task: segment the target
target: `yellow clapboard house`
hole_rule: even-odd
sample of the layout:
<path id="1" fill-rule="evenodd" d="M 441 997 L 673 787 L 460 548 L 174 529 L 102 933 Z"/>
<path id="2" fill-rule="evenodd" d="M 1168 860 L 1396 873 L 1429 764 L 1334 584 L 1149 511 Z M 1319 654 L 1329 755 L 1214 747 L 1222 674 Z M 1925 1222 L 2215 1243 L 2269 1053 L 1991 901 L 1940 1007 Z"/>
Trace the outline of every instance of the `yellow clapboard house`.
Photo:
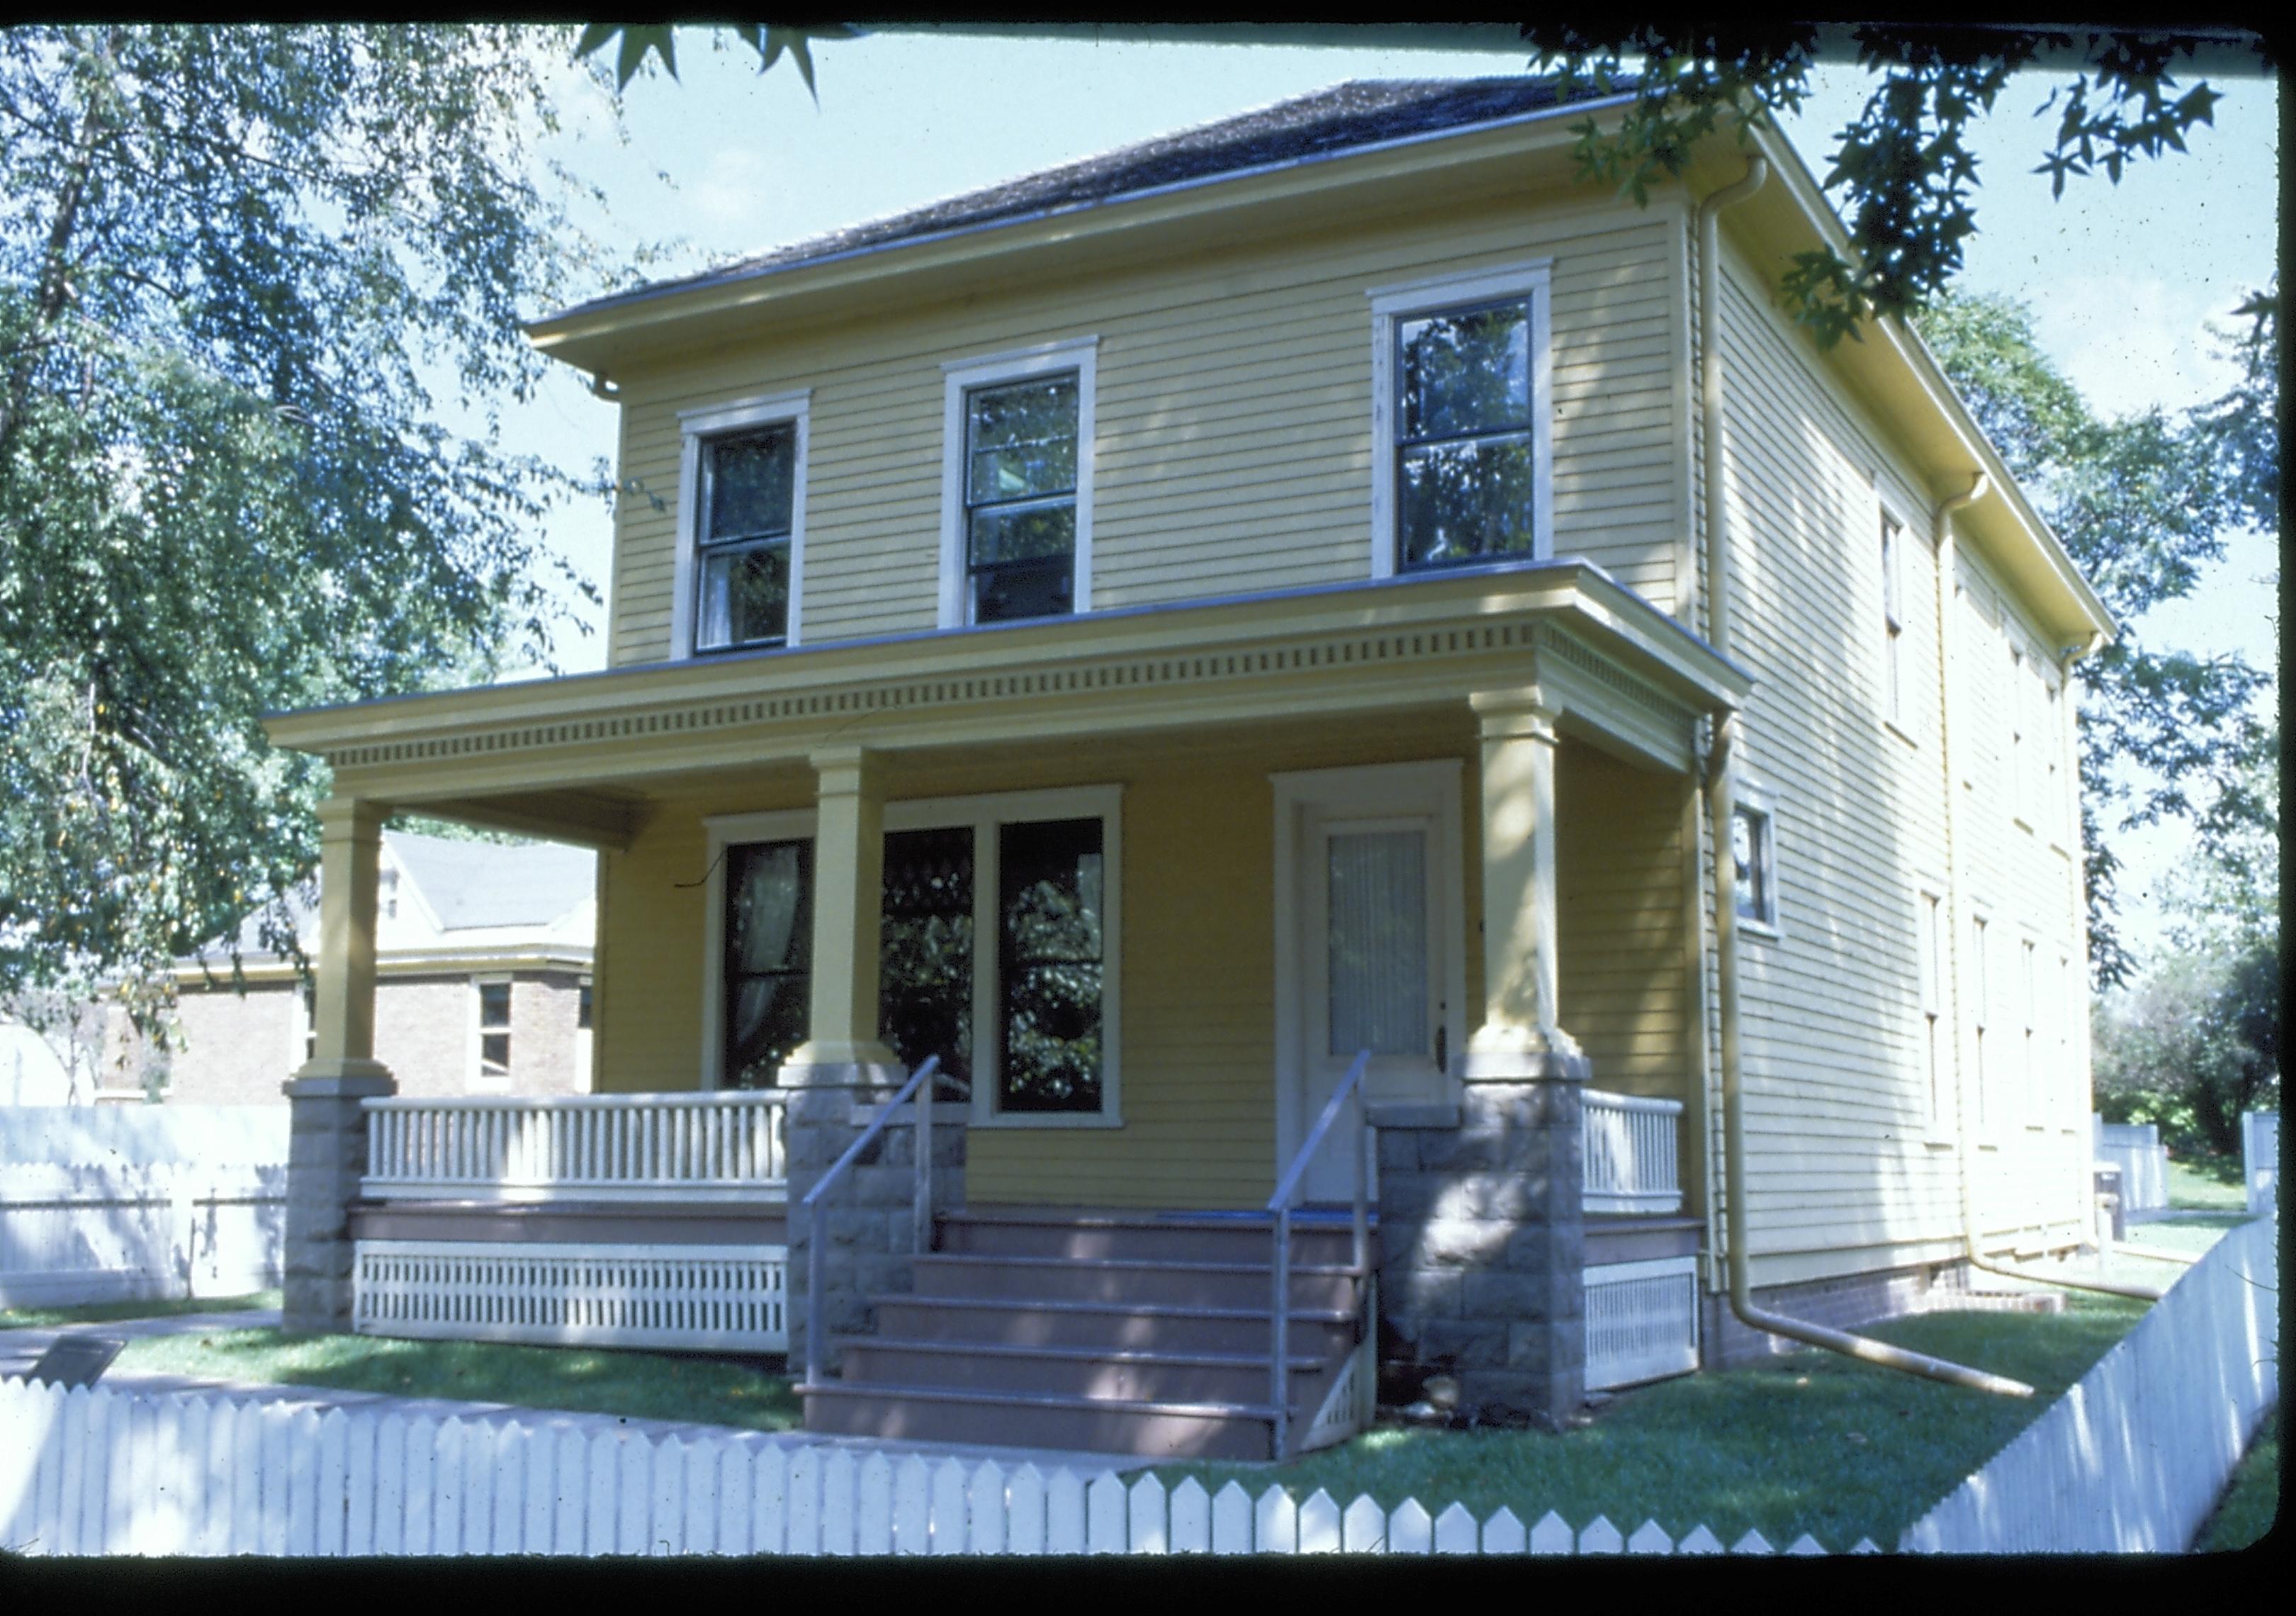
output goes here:
<path id="1" fill-rule="evenodd" d="M 619 403 L 621 479 L 605 672 L 279 716 L 274 739 L 329 760 L 317 1054 L 292 1081 L 308 1156 L 291 1247 L 290 1312 L 313 1326 L 789 1350 L 815 1430 L 1259 1457 L 1344 1437 L 1382 1399 L 1554 1422 L 1610 1387 L 1767 1349 L 1729 1300 L 1837 1325 L 1918 1305 L 1982 1258 L 2059 1256 L 2091 1237 L 2086 973 L 2070 666 L 2111 623 L 1915 337 L 1889 324 L 1824 352 L 1777 310 L 1783 269 L 1842 234 L 1807 168 L 1777 135 L 1711 139 L 1644 206 L 1573 180 L 1572 125 L 1617 110 L 1517 79 L 1353 84 L 537 322 L 530 336 Z M 515 829 L 598 849 L 594 1095 L 577 1102 L 414 1104 L 371 1057 L 374 845 L 395 809 Z M 929 1058 L 936 1104 L 890 1103 Z"/>

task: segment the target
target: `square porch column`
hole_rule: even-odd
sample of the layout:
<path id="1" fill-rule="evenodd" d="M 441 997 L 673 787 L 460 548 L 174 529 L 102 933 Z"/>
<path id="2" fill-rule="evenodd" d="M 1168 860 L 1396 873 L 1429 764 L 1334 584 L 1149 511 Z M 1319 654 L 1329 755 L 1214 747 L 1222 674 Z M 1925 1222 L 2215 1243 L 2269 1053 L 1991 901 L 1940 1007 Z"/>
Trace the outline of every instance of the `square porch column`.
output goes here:
<path id="1" fill-rule="evenodd" d="M 350 1211 L 367 1160 L 362 1099 L 396 1092 L 389 1069 L 373 1058 L 377 892 L 383 806 L 358 799 L 332 798 L 319 805 L 322 849 L 320 933 L 313 1056 L 283 1086 L 291 1103 L 289 1181 L 284 1236 L 283 1325 L 292 1333 L 340 1333 L 349 1327 L 352 1311 Z"/>
<path id="2" fill-rule="evenodd" d="M 1585 1394 L 1582 1086 L 1590 1070 L 1582 1050 L 1558 1023 L 1558 912 L 1555 868 L 1555 714 L 1536 686 L 1473 694 L 1480 740 L 1483 1022 L 1466 1043 L 1456 1120 L 1381 1127 L 1383 1369 L 1390 1399 L 1427 1403 L 1456 1418 L 1559 1427 L 1579 1411 Z"/>
<path id="3" fill-rule="evenodd" d="M 848 746 L 817 751 L 810 758 L 818 777 L 814 857 L 814 907 L 808 1038 L 781 1067 L 778 1084 L 789 1092 L 786 1109 L 790 1267 L 785 1314 L 792 1342 L 802 1342 L 813 1299 L 805 1290 L 812 1231 L 800 1202 L 862 1131 L 873 1110 L 908 1075 L 898 1056 L 882 1042 L 879 1023 L 883 865 L 883 783 L 877 758 L 865 748 Z M 841 1181 L 825 1210 L 824 1324 L 832 1333 L 851 1333 L 868 1324 L 868 1293 L 910 1287 L 908 1262 L 914 1247 L 914 1128 L 897 1122 Z M 946 1144 L 935 1153 L 938 1167 L 950 1153 Z"/>

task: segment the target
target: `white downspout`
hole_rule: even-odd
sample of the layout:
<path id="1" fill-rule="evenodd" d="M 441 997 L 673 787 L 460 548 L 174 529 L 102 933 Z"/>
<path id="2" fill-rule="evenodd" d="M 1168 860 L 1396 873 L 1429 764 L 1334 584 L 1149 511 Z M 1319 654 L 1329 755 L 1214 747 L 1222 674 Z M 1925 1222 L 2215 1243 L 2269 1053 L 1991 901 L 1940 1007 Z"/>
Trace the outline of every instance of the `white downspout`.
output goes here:
<path id="1" fill-rule="evenodd" d="M 1960 779 L 1953 707 L 1957 550 L 1951 517 L 1988 492 L 1988 477 L 1979 470 L 1966 492 L 1943 499 L 1935 510 L 1940 757 L 1944 774 L 1944 825 L 1948 894 L 1948 979 L 1953 997 L 1956 1104 L 1955 1146 L 1965 1259 L 1972 1268 L 2009 1277 L 2155 1301 L 2163 1294 L 2158 1288 L 2101 1280 L 2082 1280 L 2021 1269 L 1990 1259 L 1983 1249 L 1975 1201 L 1970 1064 L 1964 1057 L 1960 947 L 1964 915 L 1958 808 Z"/>
<path id="2" fill-rule="evenodd" d="M 2022 1382 L 1758 1308 L 1751 1298 L 1734 874 L 1731 857 L 1736 751 L 1741 743 L 1735 713 L 1718 716 L 1705 772 L 1715 853 L 1715 911 L 1723 1095 L 1726 1238 L 1730 1302 L 1734 1314 L 1749 1327 L 1924 1377 L 2003 1395 L 2030 1397 L 2034 1389 Z M 1719 331 L 1719 211 L 1758 192 L 1768 175 L 1766 159 L 1754 156 L 1742 180 L 1708 195 L 1699 209 L 1702 431 L 1705 473 L 1708 639 L 1718 653 L 1728 656 L 1730 639 L 1728 517 L 1725 496 L 1724 382 Z"/>

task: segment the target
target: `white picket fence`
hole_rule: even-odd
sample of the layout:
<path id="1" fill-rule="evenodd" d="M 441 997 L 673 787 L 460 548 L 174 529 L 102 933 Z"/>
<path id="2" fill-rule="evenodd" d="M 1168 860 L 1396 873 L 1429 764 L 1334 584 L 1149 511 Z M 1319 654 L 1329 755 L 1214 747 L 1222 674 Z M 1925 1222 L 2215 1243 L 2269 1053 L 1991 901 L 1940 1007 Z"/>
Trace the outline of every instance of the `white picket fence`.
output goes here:
<path id="1" fill-rule="evenodd" d="M 279 1284 L 285 1203 L 288 1117 L 285 1107 L 226 1106 L 90 1107 L 0 1107 L 0 1306 L 69 1305 L 102 1300 L 241 1294 Z"/>
<path id="2" fill-rule="evenodd" d="M 1904 1534 L 1899 1547 L 1906 1552 L 1977 1553 L 2177 1552 L 2186 1549 L 2220 1497 L 2234 1466 L 2277 1398 L 2278 1291 L 2276 1231 L 2269 1219 L 2257 1219 L 2224 1235 L 2079 1382 L 1998 1454 Z"/>
<path id="3" fill-rule="evenodd" d="M 693 1440 L 550 1425 L 303 1407 L 178 1393 L 145 1396 L 82 1388 L 67 1392 L 19 1380 L 0 1382 L 0 1547 L 36 1555 L 455 1555 L 1292 1554 L 1715 1554 L 1726 1546 L 1704 1526 L 1675 1538 L 1651 1522 L 1627 1535 L 1601 1516 L 1577 1530 L 1551 1511 L 1531 1527 L 1505 1507 L 1482 1520 L 1456 1502 L 1434 1513 L 1411 1499 L 1390 1512 L 1365 1496 L 1343 1507 L 1320 1489 L 1303 1503 L 1274 1485 L 1255 1498 L 1233 1481 L 1213 1494 L 1191 1478 L 1168 1489 L 1156 1478 L 1019 1467 L 783 1443 L 747 1433 Z M 1726 1551 L 1742 1555 L 1777 1552 L 1751 1531 Z M 1827 1553 L 1806 1533 L 1782 1552 L 1803 1556 Z"/>

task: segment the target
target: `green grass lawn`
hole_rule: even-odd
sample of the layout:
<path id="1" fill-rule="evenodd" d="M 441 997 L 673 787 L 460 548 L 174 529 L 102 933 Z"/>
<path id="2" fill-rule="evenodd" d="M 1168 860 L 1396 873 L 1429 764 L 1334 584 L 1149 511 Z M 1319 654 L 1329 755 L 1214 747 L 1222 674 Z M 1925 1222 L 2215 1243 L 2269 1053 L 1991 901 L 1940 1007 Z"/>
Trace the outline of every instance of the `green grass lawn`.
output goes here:
<path id="1" fill-rule="evenodd" d="M 2243 1210 L 2247 1201 L 2242 1165 L 2237 1158 L 2218 1159 L 2172 1155 L 2167 1172 L 2169 1202 L 2172 1210 Z"/>
<path id="2" fill-rule="evenodd" d="M 0 1308 L 0 1329 L 69 1327 L 72 1325 L 197 1314 L 276 1309 L 282 1305 L 282 1292 L 275 1290 L 235 1297 L 134 1300 L 63 1307 Z"/>
<path id="3" fill-rule="evenodd" d="M 2201 1553 L 2238 1549 L 2258 1541 L 2270 1530 L 2277 1514 L 2281 1410 L 2276 1407 L 2242 1462 L 2216 1514 L 2193 1546 Z"/>
<path id="4" fill-rule="evenodd" d="M 656 1353 L 472 1342 L 400 1341 L 361 1336 L 288 1337 L 275 1330 L 258 1329 L 149 1338 L 129 1342 L 116 1363 L 119 1369 L 263 1383 L 280 1383 L 700 1423 L 770 1431 L 795 1429 L 803 1412 L 787 1378 L 747 1363 Z"/>
<path id="5" fill-rule="evenodd" d="M 1551 1508 L 1578 1529 L 1601 1513 L 1627 1534 L 1651 1519 L 1677 1538 L 1703 1523 L 1728 1544 L 1753 1528 L 1779 1547 L 1806 1530 L 1832 1550 L 1846 1550 L 1863 1537 L 1893 1548 L 1901 1532 L 2034 1419 L 2142 1317 L 2142 1303 L 2077 1294 L 2062 1315 L 1940 1314 L 1906 1317 L 1865 1332 L 1884 1341 L 2022 1379 L 2037 1388 L 2030 1400 L 1968 1391 L 1821 1352 L 1797 1353 L 1759 1366 L 1684 1377 L 1622 1393 L 1587 1426 L 1559 1436 L 1530 1431 L 1449 1431 L 1383 1427 L 1286 1466 L 1201 1465 L 1158 1468 L 1168 1485 L 1191 1473 L 1214 1489 L 1234 1476 L 1256 1496 L 1276 1478 L 1299 1499 L 1322 1487 L 1343 1505 L 1365 1492 L 1390 1510 L 1408 1496 L 1438 1511 L 1456 1498 L 1482 1517 L 1506 1505 L 1529 1525 Z"/>

